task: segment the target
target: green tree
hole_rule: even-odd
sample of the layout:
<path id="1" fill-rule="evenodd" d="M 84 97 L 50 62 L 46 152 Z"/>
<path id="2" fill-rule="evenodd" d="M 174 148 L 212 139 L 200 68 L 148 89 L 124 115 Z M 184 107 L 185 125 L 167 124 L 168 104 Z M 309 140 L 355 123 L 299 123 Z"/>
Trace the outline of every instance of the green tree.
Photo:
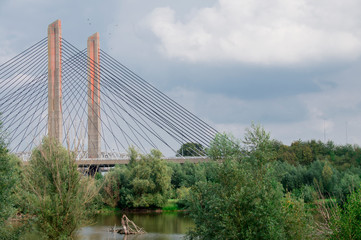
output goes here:
<path id="1" fill-rule="evenodd" d="M 72 237 L 77 229 L 88 222 L 88 215 L 92 202 L 93 197 L 98 193 L 93 180 L 89 177 L 82 176 L 78 171 L 73 153 L 65 149 L 56 141 L 48 138 L 44 138 L 41 145 L 36 148 L 32 153 L 29 165 L 24 171 L 23 185 L 25 190 L 24 195 L 28 203 L 26 207 L 30 216 L 34 216 L 31 220 L 42 237 L 46 239 L 67 239 Z"/>
<path id="2" fill-rule="evenodd" d="M 140 159 L 135 161 L 133 165 L 131 165 L 129 170 L 130 172 L 130 185 L 131 193 L 127 197 L 133 207 L 162 207 L 166 202 L 169 196 L 171 189 L 171 168 L 167 164 L 165 160 L 161 159 L 162 154 L 157 150 L 152 150 L 150 154 L 144 155 L 140 155 Z"/>
<path id="3" fill-rule="evenodd" d="M 218 146 L 224 149 L 224 146 L 235 146 L 231 143 L 214 144 L 212 150 L 216 153 L 226 153 L 222 155 L 223 161 L 216 165 L 212 166 L 214 172 L 212 181 L 201 181 L 191 188 L 188 204 L 191 216 L 195 223 L 195 229 L 188 234 L 188 239 L 305 239 L 309 238 L 309 231 L 310 215 L 305 211 L 303 201 L 294 200 L 290 195 L 284 196 L 282 186 L 277 180 L 273 167 L 274 152 L 273 145 L 268 133 L 259 125 L 254 125 L 246 132 L 242 151 L 227 151 L 216 149 Z"/>
<path id="4" fill-rule="evenodd" d="M 16 208 L 15 209 L 16 199 L 15 195 L 17 184 L 19 184 L 20 166 L 20 161 L 16 156 L 9 154 L 5 140 L 3 137 L 0 137 L 0 239 L 14 239 L 18 238 L 19 233 L 15 227 L 14 229 L 11 225 L 7 224 L 7 220 L 15 214 Z M 4 135 L 1 129 L 1 122 L 0 124 L 0 134 Z"/>
<path id="5" fill-rule="evenodd" d="M 343 208 L 337 207 L 334 211 L 330 223 L 330 227 L 332 231 L 331 239 L 361 239 L 361 227 L 360 229 L 361 221 L 361 193 L 360 188 L 349 195 L 345 204 Z"/>
<path id="6" fill-rule="evenodd" d="M 172 169 L 165 160 L 161 159 L 162 154 L 157 150 L 152 150 L 150 154 L 142 155 L 137 152 L 135 148 L 130 148 L 128 152 L 130 159 L 129 165 L 117 166 L 113 169 L 105 176 L 100 192 L 103 203 L 112 207 L 129 208 L 163 207 L 171 193 L 172 187 L 171 183 Z"/>
<path id="7" fill-rule="evenodd" d="M 248 163 L 241 163 L 237 161 L 225 160 L 225 162 L 219 166 L 217 178 L 215 182 L 200 182 L 192 188 L 189 204 L 190 215 L 194 219 L 196 226 L 193 232 L 189 234 L 189 239 L 283 239 L 285 235 L 283 227 L 278 228 L 277 226 L 283 226 L 282 217 L 282 204 L 281 202 L 283 194 L 281 185 L 274 180 L 269 174 L 263 175 L 253 171 Z"/>
<path id="8" fill-rule="evenodd" d="M 177 155 L 184 156 L 203 156 L 205 155 L 205 151 L 203 145 L 199 143 L 187 142 L 189 143 L 186 143 L 182 144 L 181 148 L 177 151 Z"/>
<path id="9" fill-rule="evenodd" d="M 246 129 L 245 133 L 244 140 L 242 141 L 244 145 L 243 145 L 242 149 L 245 154 L 246 158 L 248 158 L 255 164 L 260 166 L 270 162 L 276 159 L 276 154 L 273 142 L 270 138 L 270 133 L 266 132 L 264 128 L 261 125 L 252 123 L 251 127 Z"/>
<path id="10" fill-rule="evenodd" d="M 211 159 L 216 160 L 233 157 L 239 157 L 240 153 L 240 144 L 239 140 L 235 139 L 232 135 L 223 133 L 225 134 L 217 134 L 214 139 L 210 144 L 210 146 L 207 152 L 207 154 Z"/>
<path id="11" fill-rule="evenodd" d="M 112 170 L 108 172 L 102 182 L 101 187 L 99 194 L 103 203 L 113 208 L 117 207 L 122 208 L 129 207 L 129 203 L 127 199 L 127 195 L 131 194 L 131 190 L 129 186 L 130 176 L 130 172 L 127 166 L 123 165 L 116 165 Z"/>

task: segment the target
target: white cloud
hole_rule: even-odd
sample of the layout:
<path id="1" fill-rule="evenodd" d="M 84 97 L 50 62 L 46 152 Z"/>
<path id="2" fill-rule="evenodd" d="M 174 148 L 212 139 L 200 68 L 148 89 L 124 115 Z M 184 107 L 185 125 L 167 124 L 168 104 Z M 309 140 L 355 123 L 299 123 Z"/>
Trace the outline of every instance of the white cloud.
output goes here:
<path id="1" fill-rule="evenodd" d="M 177 20 L 175 11 L 167 7 L 154 9 L 148 18 L 149 24 L 153 32 L 161 41 L 160 49 L 166 56 L 194 62 L 221 61 L 233 61 L 260 64 L 291 64 L 307 62 L 318 62 L 326 60 L 348 60 L 357 58 L 361 53 L 361 4 L 360 0 L 347 0 L 343 1 L 331 0 L 321 0 L 317 1 L 309 0 L 219 0 L 218 4 L 212 7 L 199 9 L 195 11 L 184 21 Z"/>

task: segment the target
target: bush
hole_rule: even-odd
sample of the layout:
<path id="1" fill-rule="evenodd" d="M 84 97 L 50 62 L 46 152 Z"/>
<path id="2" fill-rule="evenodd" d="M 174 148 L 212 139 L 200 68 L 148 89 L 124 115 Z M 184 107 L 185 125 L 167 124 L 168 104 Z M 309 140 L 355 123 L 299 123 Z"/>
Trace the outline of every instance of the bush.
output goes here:
<path id="1" fill-rule="evenodd" d="M 361 239 L 361 227 L 360 229 L 361 223 L 361 191 L 357 190 L 349 195 L 343 209 L 339 207 L 334 211 L 336 214 L 334 214 L 330 225 L 332 232 L 331 239 Z"/>
<path id="2" fill-rule="evenodd" d="M 9 154 L 5 140 L 2 136 L 5 134 L 1 130 L 2 125 L 0 121 L 0 239 L 18 239 L 22 229 L 13 226 L 8 222 L 9 218 L 13 217 L 16 211 L 16 189 L 20 179 L 20 160 L 16 156 Z"/>
<path id="3" fill-rule="evenodd" d="M 156 150 L 152 150 L 150 154 L 144 155 L 139 155 L 132 147 L 129 152 L 131 160 L 127 166 L 117 166 L 106 175 L 100 192 L 103 203 L 112 207 L 129 208 L 158 207 L 163 207 L 166 203 L 171 193 L 171 181 L 172 169 L 167 164 L 165 160 L 161 159 L 161 153 Z"/>
<path id="4" fill-rule="evenodd" d="M 306 211 L 304 203 L 302 199 L 297 199 L 290 194 L 292 193 L 287 193 L 282 201 L 282 213 L 284 217 L 284 221 L 285 239 L 300 239 L 298 240 L 307 239 L 311 239 L 312 229 L 310 223 L 312 222 L 312 218 L 311 214 Z"/>
<path id="5" fill-rule="evenodd" d="M 156 150 L 152 150 L 150 154 L 146 155 L 141 155 L 139 160 L 136 161 L 129 165 L 130 177 L 130 181 L 129 185 L 131 192 L 127 197 L 132 207 L 162 207 L 166 203 L 171 192 L 171 168 L 169 168 L 165 160 L 161 159 L 161 153 Z"/>
<path id="6" fill-rule="evenodd" d="M 106 174 L 102 183 L 101 188 L 99 194 L 101 199 L 103 203 L 113 208 L 117 207 L 121 208 L 130 207 L 126 197 L 131 191 L 129 188 L 130 175 L 129 170 L 126 166 L 122 165 L 118 165 Z"/>
<path id="7" fill-rule="evenodd" d="M 213 152 L 231 153 L 223 156 L 224 162 L 213 166 L 213 181 L 199 182 L 191 188 L 188 201 L 190 215 L 195 223 L 195 229 L 187 234 L 188 239 L 301 239 L 309 238 L 311 218 L 304 208 L 304 201 L 297 200 L 288 195 L 284 196 L 282 185 L 277 180 L 276 175 L 272 166 L 274 157 L 271 141 L 268 134 L 259 126 L 252 125 L 252 129 L 248 129 L 245 141 L 246 146 L 242 147 L 242 153 L 234 151 L 220 151 L 213 149 Z M 224 143 L 219 147 L 234 146 L 230 143 Z M 211 147 L 217 149 L 217 144 Z"/>
<path id="8" fill-rule="evenodd" d="M 281 185 L 276 182 L 268 175 L 253 174 L 247 169 L 250 167 L 240 163 L 229 161 L 225 161 L 219 168 L 217 182 L 201 182 L 192 188 L 191 195 L 189 202 L 190 206 L 190 215 L 195 221 L 196 226 L 194 231 L 189 234 L 189 239 L 278 239 L 283 239 L 286 233 L 282 230 L 283 226 L 281 211 L 282 209 L 281 201 L 283 194 Z"/>
<path id="9" fill-rule="evenodd" d="M 88 223 L 88 214 L 93 198 L 97 193 L 94 182 L 90 177 L 81 176 L 77 169 L 74 156 L 73 154 L 65 149 L 57 142 L 48 138 L 44 138 L 42 144 L 33 151 L 29 165 L 24 171 L 23 186 L 25 190 L 23 193 L 27 203 L 26 207 L 30 216 L 33 216 L 30 221 L 43 238 L 52 239 L 67 239 L 73 236 L 79 227 Z"/>

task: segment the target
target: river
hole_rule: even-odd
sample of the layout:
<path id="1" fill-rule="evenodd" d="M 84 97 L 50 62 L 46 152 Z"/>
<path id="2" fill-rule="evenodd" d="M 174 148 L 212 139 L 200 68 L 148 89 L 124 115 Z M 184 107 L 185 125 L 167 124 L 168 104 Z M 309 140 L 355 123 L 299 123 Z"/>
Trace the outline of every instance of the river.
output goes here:
<path id="1" fill-rule="evenodd" d="M 94 240 L 107 239 L 111 240 L 115 239 L 132 240 L 178 240 L 183 238 L 188 229 L 193 226 L 193 222 L 187 215 L 182 212 L 165 212 L 163 213 L 127 213 L 128 218 L 134 222 L 138 226 L 143 228 L 148 233 L 140 235 L 130 235 L 126 236 L 119 234 L 109 232 L 110 227 L 119 226 L 121 225 L 121 220 L 122 214 L 100 215 L 96 217 L 95 221 L 96 223 L 91 226 L 81 228 L 77 237 L 77 240 Z"/>

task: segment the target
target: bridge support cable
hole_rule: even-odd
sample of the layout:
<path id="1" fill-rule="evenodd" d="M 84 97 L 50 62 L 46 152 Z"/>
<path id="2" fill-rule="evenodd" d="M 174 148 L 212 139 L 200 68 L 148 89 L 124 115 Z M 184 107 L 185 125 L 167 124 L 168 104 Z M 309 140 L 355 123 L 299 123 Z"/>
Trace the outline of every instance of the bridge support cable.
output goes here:
<path id="1" fill-rule="evenodd" d="M 72 88 L 78 91 L 79 87 L 86 87 L 87 85 L 87 80 L 86 61 L 86 56 L 84 53 L 83 57 L 85 58 L 85 62 L 84 60 L 81 62 L 85 63 L 85 66 L 82 65 L 84 64 L 80 64 L 82 67 L 79 68 L 78 63 L 80 62 L 75 62 L 69 65 L 72 69 L 73 73 L 72 74 L 77 76 L 77 78 L 82 79 L 80 80 L 84 82 L 82 83 L 76 82 L 77 86 L 73 86 Z M 84 105 L 83 110 L 84 113 L 86 108 L 86 107 Z M 102 105 L 100 105 L 101 110 L 104 112 L 102 108 L 103 103 Z M 85 105 L 86 103 L 86 98 L 83 101 Z M 67 50 L 64 50 L 65 54 L 67 54 Z M 85 90 L 82 91 L 86 94 L 87 92 L 86 90 L 84 91 Z M 107 128 L 107 124 L 105 124 L 106 129 Z M 105 115 L 107 115 L 106 113 Z M 111 124 L 110 126 L 112 126 Z M 113 132 L 112 130 L 111 132 Z M 105 140 L 104 138 L 103 140 Z M 87 96 L 88 98 L 88 95 Z M 104 126 L 104 123 L 103 124 Z"/>
<path id="2" fill-rule="evenodd" d="M 109 61 L 114 68 L 118 69 L 121 73 L 126 75 L 133 79 L 133 83 L 139 82 L 140 85 L 154 96 L 163 100 L 159 100 L 167 104 L 164 106 L 169 106 L 168 110 L 172 106 L 176 111 L 180 117 L 188 117 L 190 122 L 196 123 L 203 128 L 202 129 L 212 134 L 217 134 L 217 131 L 209 125 L 181 106 L 173 100 L 153 86 L 140 77 L 136 74 L 120 63 L 105 52 L 101 50 L 102 55 L 104 59 Z"/>
<path id="3" fill-rule="evenodd" d="M 83 66 L 83 69 L 79 69 L 75 70 L 79 73 L 76 74 L 79 74 L 82 78 L 83 79 L 85 80 L 83 81 L 87 81 L 86 69 L 87 68 Z M 102 109 L 102 105 L 105 106 L 104 105 L 104 101 L 103 99 L 101 100 L 103 104 L 100 106 Z M 102 92 L 102 96 L 107 96 L 107 94 L 103 94 Z M 75 68 L 77 64 L 73 64 L 73 68 L 75 65 Z M 103 90 L 104 89 L 101 89 L 101 93 Z M 66 52 L 67 52 L 67 50 L 63 51 Z M 103 110 L 103 108 L 102 111 L 103 112 L 106 112 L 104 111 Z M 87 56 L 85 55 L 84 55 L 85 57 Z M 113 109 L 112 109 L 113 111 L 115 110 Z M 87 61 L 82 61 L 85 62 Z M 122 117 L 121 115 L 120 117 Z M 106 115 L 107 117 L 107 114 Z"/>
<path id="4" fill-rule="evenodd" d="M 182 135 L 183 131 L 182 128 L 184 125 L 179 126 L 179 122 L 176 118 L 175 122 L 171 122 L 159 113 L 159 106 L 154 106 L 153 102 L 153 106 L 149 103 L 150 99 L 142 99 L 142 97 L 135 97 L 135 101 L 134 98 L 129 101 L 130 102 L 138 108 L 141 113 L 143 113 L 147 112 L 151 114 L 151 116 L 147 115 L 148 118 L 153 119 L 151 120 L 157 124 L 160 122 L 163 124 L 159 127 L 161 127 L 166 131 L 168 131 L 164 129 L 165 128 L 169 129 L 168 133 L 171 134 L 174 138 L 185 139 L 189 136 L 192 137 L 192 134 L 194 140 L 195 138 L 197 142 L 208 144 L 210 142 L 209 141 L 202 139 L 198 138 L 198 137 L 193 135 L 188 129 L 187 128 L 188 132 L 187 136 Z M 140 91 L 136 90 L 130 93 L 129 89 L 120 86 L 121 90 L 125 91 L 126 95 L 129 96 L 133 96 Z M 190 128 L 193 126 L 185 126 L 191 129 L 190 130 L 190 131 L 194 131 L 196 130 Z M 173 135 L 169 131 L 172 131 L 174 135 Z M 112 80 L 116 77 L 111 77 Z M 144 102 L 149 104 L 147 104 L 145 106 Z M 114 82 L 111 84 L 116 85 Z M 147 110 L 151 108 L 151 111 Z M 103 70 L 103 75 L 105 75 L 104 72 Z"/>
<path id="5" fill-rule="evenodd" d="M 24 56 L 24 58 L 18 59 L 22 62 L 16 62 L 14 67 L 5 72 L 6 71 L 2 71 L 3 74 L 0 74 L 1 84 L 0 89 L 4 91 L 0 94 L 2 94 L 0 98 L 0 102 L 3 111 L 7 111 L 7 107 L 14 101 L 18 100 L 18 96 L 23 94 L 24 91 L 28 90 L 29 85 L 31 82 L 35 82 L 36 76 L 33 75 L 36 74 L 36 70 L 42 67 L 44 62 L 46 61 L 46 54 L 45 50 L 46 45 L 43 44 L 42 48 L 40 47 L 37 52 L 31 52 L 29 56 Z"/>
<path id="6" fill-rule="evenodd" d="M 63 80 L 64 86 L 67 91 L 63 96 L 65 104 L 67 111 L 67 115 L 64 122 L 68 122 L 69 118 L 70 122 L 69 128 L 75 128 L 75 135 L 74 142 L 77 141 L 86 139 L 87 127 L 84 128 L 84 136 L 79 139 L 77 132 L 79 129 L 79 125 L 75 124 L 77 118 L 80 122 L 89 124 L 85 119 L 87 115 L 87 103 L 86 101 L 88 96 L 87 89 L 86 81 L 86 76 L 80 76 L 79 71 L 75 66 L 79 61 L 75 58 L 64 62 L 64 75 Z M 68 134 L 63 140 L 63 142 L 70 138 Z M 62 52 L 65 52 L 64 56 L 67 56 L 66 50 Z M 108 147 L 104 137 L 103 139 L 107 147 Z M 82 73 L 86 75 L 86 71 Z M 82 112 L 80 117 L 79 112 Z M 77 110 L 75 106 L 76 106 L 77 104 Z M 70 130 L 68 129 L 67 132 Z M 103 135 L 100 136 L 103 137 Z"/>
<path id="7" fill-rule="evenodd" d="M 103 77 L 102 83 L 104 83 L 105 82 L 104 77 L 104 72 L 102 69 L 102 79 Z M 128 93 L 129 94 L 126 93 L 124 94 L 117 94 L 119 95 L 123 95 L 127 96 L 130 94 Z M 66 42 L 66 40 L 63 40 L 63 42 Z M 113 86 L 110 87 L 114 88 L 114 84 Z M 130 104 L 129 105 L 132 107 Z M 181 143 L 180 140 L 179 142 Z M 183 138 L 184 140 L 184 137 Z"/>
<path id="8" fill-rule="evenodd" d="M 33 118 L 39 111 L 38 106 L 41 106 L 43 101 L 43 95 L 46 89 L 46 83 L 44 87 L 44 77 L 46 77 L 46 59 L 47 55 L 46 48 L 46 37 L 40 41 L 0 66 L 0 111 L 1 115 L 0 119 L 3 124 L 3 129 L 2 136 L 6 135 L 7 140 L 12 143 L 12 146 L 17 146 L 24 138 L 31 139 L 26 134 L 30 128 L 36 126 L 36 123 L 32 122 Z"/>
<path id="9" fill-rule="evenodd" d="M 196 126 L 198 127 L 191 130 L 190 133 L 194 132 L 198 134 L 202 134 L 202 130 L 203 131 L 207 129 L 202 129 L 196 124 L 194 124 L 194 121 L 183 118 L 187 115 L 182 114 L 178 115 L 183 111 L 179 111 L 179 108 L 177 109 L 169 107 L 169 102 L 165 101 L 159 96 L 158 92 L 152 91 L 145 85 L 134 79 L 134 76 L 129 75 L 129 73 L 120 69 L 114 68 L 114 64 L 108 61 L 108 65 L 109 64 L 112 71 L 118 73 L 117 77 L 121 76 L 122 82 L 126 83 L 126 87 L 132 89 L 134 93 L 139 93 L 138 95 L 142 98 L 146 98 L 146 102 L 150 101 L 154 103 L 154 106 L 156 106 L 158 111 L 160 110 L 161 113 L 160 116 L 164 115 L 174 120 L 179 123 L 183 126 L 187 126 L 188 128 Z M 107 62 L 106 58 L 102 62 Z"/>
<path id="10" fill-rule="evenodd" d="M 104 83 L 105 79 L 104 81 L 104 76 L 102 75 L 102 83 Z M 102 96 L 109 96 L 109 94 L 103 94 L 102 92 Z M 104 87 L 102 87 L 100 91 L 102 91 L 100 92 L 104 91 Z M 123 109 L 125 112 L 129 114 L 129 112 L 127 110 Z M 116 95 L 121 96 L 121 99 L 123 96 L 123 94 L 119 95 L 121 94 L 118 94 Z M 135 118 L 130 115 L 133 119 L 133 120 L 137 120 Z M 109 100 L 113 101 L 114 104 L 114 100 L 112 99 Z M 141 124 L 138 120 L 137 122 Z M 113 89 L 110 89 L 111 92 Z M 66 40 L 63 41 L 66 42 Z M 120 100 L 124 101 L 122 99 Z M 104 100 L 101 101 L 104 102 Z M 128 125 L 130 124 L 128 123 L 127 123 Z M 119 105 L 118 103 L 117 105 Z M 143 126 L 144 128 L 144 125 Z"/>
<path id="11" fill-rule="evenodd" d="M 58 64 L 61 65 L 61 85 L 60 100 L 62 104 L 58 118 L 61 123 L 59 131 L 63 132 L 59 137 L 63 144 L 68 144 L 71 149 L 78 150 L 79 144 L 84 148 L 89 147 L 92 143 L 86 136 L 92 128 L 96 129 L 94 133 L 100 137 L 102 143 L 98 147 L 96 157 L 102 157 L 100 151 L 112 152 L 126 152 L 130 146 L 134 146 L 144 153 L 148 153 L 152 149 L 158 149 L 169 154 L 169 150 L 174 154 L 181 145 L 187 143 L 197 143 L 207 149 L 217 133 L 216 130 L 164 94 L 105 52 L 100 50 L 100 62 L 92 57 L 87 56 L 87 50 L 79 50 L 59 35 L 62 56 Z M 47 80 L 50 73 L 47 62 L 49 38 L 45 38 L 0 66 L 0 119 L 3 123 L 12 151 L 20 152 L 31 151 L 33 146 L 39 143 L 42 137 L 49 133 L 49 124 L 48 103 Z M 89 105 L 89 100 L 93 101 L 93 110 L 99 111 L 98 122 L 93 119 L 88 119 Z M 205 156 L 204 149 L 191 149 L 195 155 Z M 100 78 L 99 82 L 95 84 L 92 79 Z M 89 72 L 89 65 L 93 67 Z"/>
<path id="12" fill-rule="evenodd" d="M 198 126 L 193 125 L 194 128 L 192 130 L 191 127 L 193 126 L 190 124 L 184 124 L 183 122 L 182 126 L 184 130 L 184 126 L 191 129 L 191 130 L 192 131 L 198 132 L 194 129 L 198 129 L 200 127 Z M 216 133 L 211 133 L 213 134 L 209 134 L 211 135 L 210 138 L 209 138 L 205 140 L 209 143 L 212 139 L 213 141 L 213 138 L 215 134 Z M 192 135 L 192 134 L 188 132 L 187 135 Z M 178 119 L 178 122 L 181 122 L 181 120 L 179 121 Z M 184 137 L 183 135 L 182 137 Z M 104 63 L 104 60 L 103 61 Z"/>

